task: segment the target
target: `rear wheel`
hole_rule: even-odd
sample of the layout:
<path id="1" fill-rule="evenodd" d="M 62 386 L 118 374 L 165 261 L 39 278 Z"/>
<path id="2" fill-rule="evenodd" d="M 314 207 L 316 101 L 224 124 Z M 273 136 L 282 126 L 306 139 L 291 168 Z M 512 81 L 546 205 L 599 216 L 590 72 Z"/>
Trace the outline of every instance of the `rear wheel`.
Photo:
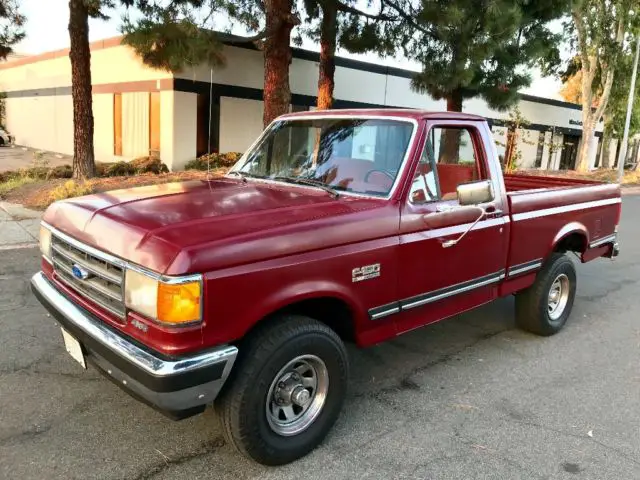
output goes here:
<path id="1" fill-rule="evenodd" d="M 230 383 L 216 403 L 227 441 L 241 453 L 262 464 L 271 465 L 285 464 L 305 455 L 320 444 L 338 417 L 345 397 L 348 374 L 348 359 L 343 343 L 334 331 L 318 321 L 303 316 L 283 316 L 258 329 L 247 337 L 240 350 L 240 357 L 234 367 Z"/>
<path id="2" fill-rule="evenodd" d="M 564 254 L 554 253 L 537 275 L 534 285 L 516 294 L 516 322 L 520 328 L 535 334 L 545 336 L 553 335 L 562 329 L 571 313 L 577 285 L 575 267 L 569 258 Z"/>

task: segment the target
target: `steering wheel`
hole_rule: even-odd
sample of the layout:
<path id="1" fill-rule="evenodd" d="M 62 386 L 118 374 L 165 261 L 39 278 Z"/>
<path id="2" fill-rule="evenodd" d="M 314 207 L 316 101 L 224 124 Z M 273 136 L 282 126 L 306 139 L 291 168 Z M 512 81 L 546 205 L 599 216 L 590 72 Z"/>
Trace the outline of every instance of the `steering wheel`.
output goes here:
<path id="1" fill-rule="evenodd" d="M 378 169 L 372 169 L 365 175 L 364 180 L 365 183 L 369 183 L 369 178 L 371 174 L 376 173 L 376 172 L 381 173 L 388 177 L 392 182 L 395 180 L 395 175 L 392 173 L 386 170 Z"/>

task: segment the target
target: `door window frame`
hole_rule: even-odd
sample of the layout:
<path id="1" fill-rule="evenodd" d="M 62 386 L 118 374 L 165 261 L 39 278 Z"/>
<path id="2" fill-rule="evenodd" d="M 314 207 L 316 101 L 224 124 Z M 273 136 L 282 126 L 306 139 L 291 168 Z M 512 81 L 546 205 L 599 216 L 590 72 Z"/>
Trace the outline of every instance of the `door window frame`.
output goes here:
<path id="1" fill-rule="evenodd" d="M 438 164 L 434 155 L 432 159 L 432 166 L 437 184 L 438 199 L 415 203 L 411 201 L 411 187 L 424 152 L 428 145 L 429 137 L 435 128 L 454 128 L 463 130 L 467 130 L 472 141 L 475 158 L 475 165 L 474 169 L 479 181 L 482 180 L 488 180 L 494 183 L 489 166 L 487 162 L 488 154 L 485 147 L 481 130 L 481 126 L 476 122 L 461 122 L 458 120 L 428 120 L 425 129 L 425 134 L 422 140 L 422 144 L 419 148 L 419 156 L 412 166 L 408 180 L 408 186 L 406 196 L 406 203 L 416 207 L 442 202 L 453 202 L 457 203 L 457 200 L 443 200 L 438 177 L 437 168 Z"/>

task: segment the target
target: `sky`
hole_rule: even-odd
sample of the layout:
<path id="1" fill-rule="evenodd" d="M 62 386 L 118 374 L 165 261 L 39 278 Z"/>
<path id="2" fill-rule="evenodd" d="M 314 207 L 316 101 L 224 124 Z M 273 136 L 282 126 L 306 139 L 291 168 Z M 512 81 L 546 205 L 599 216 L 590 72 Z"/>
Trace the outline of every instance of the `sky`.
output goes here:
<path id="1" fill-rule="evenodd" d="M 21 0 L 20 5 L 27 19 L 26 32 L 26 38 L 18 45 L 14 49 L 16 53 L 25 54 L 35 54 L 68 47 L 69 43 L 68 30 L 68 0 Z M 91 41 L 112 37 L 121 34 L 118 30 L 123 10 L 110 11 L 111 18 L 107 21 L 91 19 L 89 27 Z M 543 78 L 538 71 L 532 71 L 533 81 L 529 88 L 522 92 L 542 97 L 557 99 L 562 99 L 558 93 L 561 87 L 561 83 L 558 79 L 549 77 Z M 339 55 L 371 62 L 412 70 L 416 70 L 418 66 L 403 59 L 394 59 L 390 58 L 380 59 L 373 55 L 353 55 L 346 52 L 339 52 Z M 319 47 L 311 42 L 306 42 L 304 48 L 318 51 Z"/>

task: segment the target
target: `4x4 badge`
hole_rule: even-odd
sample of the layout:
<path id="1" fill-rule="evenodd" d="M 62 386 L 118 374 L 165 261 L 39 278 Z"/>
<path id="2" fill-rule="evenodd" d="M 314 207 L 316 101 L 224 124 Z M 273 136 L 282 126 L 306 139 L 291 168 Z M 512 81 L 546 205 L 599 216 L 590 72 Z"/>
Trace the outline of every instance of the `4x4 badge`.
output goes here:
<path id="1" fill-rule="evenodd" d="M 352 269 L 352 282 L 357 282 L 374 278 L 379 277 L 381 272 L 381 268 L 379 263 L 375 263 L 377 264 L 368 265 Z"/>

